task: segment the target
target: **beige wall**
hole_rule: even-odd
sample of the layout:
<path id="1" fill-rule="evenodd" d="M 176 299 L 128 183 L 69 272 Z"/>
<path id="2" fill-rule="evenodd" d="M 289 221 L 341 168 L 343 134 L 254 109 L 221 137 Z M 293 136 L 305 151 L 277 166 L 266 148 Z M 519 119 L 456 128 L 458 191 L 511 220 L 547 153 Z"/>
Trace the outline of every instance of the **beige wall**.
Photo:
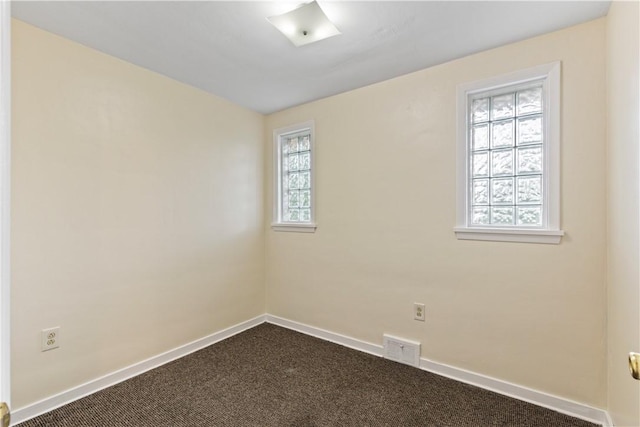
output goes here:
<path id="1" fill-rule="evenodd" d="M 608 137 L 608 379 L 609 412 L 617 426 L 640 426 L 640 384 L 630 377 L 627 365 L 627 354 L 631 351 L 640 352 L 640 230 L 639 226 L 640 216 L 639 200 L 640 192 L 640 110 L 639 106 L 640 58 L 639 28 L 640 14 L 638 2 L 613 2 L 608 15 L 606 36 L 607 46 Z"/>
<path id="2" fill-rule="evenodd" d="M 269 313 L 381 345 L 383 332 L 422 342 L 422 357 L 599 407 L 606 406 L 605 267 L 605 19 L 599 20 L 472 56 L 267 116 L 265 150 L 271 150 L 271 130 L 311 119 L 315 119 L 318 229 L 315 235 L 267 231 L 267 309 Z M 560 245 L 457 241 L 452 230 L 455 223 L 455 113 L 456 85 L 562 59 L 562 226 L 567 234 Z M 272 181 L 271 156 L 266 156 L 266 211 L 271 213 Z M 426 323 L 412 320 L 413 302 L 426 303 Z"/>
<path id="3" fill-rule="evenodd" d="M 13 20 L 12 291 L 12 405 L 17 408 L 264 313 L 263 144 L 263 117 L 206 93 Z M 44 353 L 40 351 L 40 329 L 61 326 L 61 348 Z"/>

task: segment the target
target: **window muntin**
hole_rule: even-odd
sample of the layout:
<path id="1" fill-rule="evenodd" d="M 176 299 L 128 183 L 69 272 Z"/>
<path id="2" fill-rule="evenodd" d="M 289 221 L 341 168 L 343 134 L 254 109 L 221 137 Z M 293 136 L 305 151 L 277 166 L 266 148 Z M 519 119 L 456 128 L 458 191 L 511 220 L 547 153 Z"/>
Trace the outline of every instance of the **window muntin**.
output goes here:
<path id="1" fill-rule="evenodd" d="M 523 86 L 506 88 L 497 93 L 480 92 L 469 96 L 469 135 L 468 139 L 470 158 L 469 183 L 469 221 L 471 226 L 496 226 L 543 227 L 544 174 L 543 147 L 544 141 L 543 120 L 543 81 L 537 81 Z"/>

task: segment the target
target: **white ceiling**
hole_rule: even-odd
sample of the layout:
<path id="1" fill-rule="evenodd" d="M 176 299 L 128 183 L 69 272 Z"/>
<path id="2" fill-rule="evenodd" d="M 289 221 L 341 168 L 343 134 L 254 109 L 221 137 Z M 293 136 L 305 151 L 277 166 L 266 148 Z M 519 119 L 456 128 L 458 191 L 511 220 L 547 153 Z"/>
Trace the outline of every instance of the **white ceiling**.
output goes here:
<path id="1" fill-rule="evenodd" d="M 269 113 L 381 81 L 477 52 L 604 16 L 609 8 L 610 1 L 391 1 L 319 1 L 320 6 L 343 34 L 320 42 L 296 48 L 267 21 L 266 17 L 288 11 L 301 4 L 297 2 L 144 1 L 138 2 L 108 1 L 48 1 L 12 1 L 12 13 L 14 17 L 49 31 L 204 90 L 261 113 Z"/>

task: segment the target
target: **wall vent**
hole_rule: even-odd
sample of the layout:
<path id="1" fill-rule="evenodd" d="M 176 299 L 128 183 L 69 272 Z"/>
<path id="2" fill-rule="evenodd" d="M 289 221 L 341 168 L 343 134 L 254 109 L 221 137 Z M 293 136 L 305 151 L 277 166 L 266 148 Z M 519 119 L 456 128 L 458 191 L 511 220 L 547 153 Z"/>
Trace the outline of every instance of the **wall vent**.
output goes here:
<path id="1" fill-rule="evenodd" d="M 420 357 L 420 343 L 415 341 L 407 340 L 384 334 L 383 336 L 384 358 L 416 367 L 419 367 Z"/>

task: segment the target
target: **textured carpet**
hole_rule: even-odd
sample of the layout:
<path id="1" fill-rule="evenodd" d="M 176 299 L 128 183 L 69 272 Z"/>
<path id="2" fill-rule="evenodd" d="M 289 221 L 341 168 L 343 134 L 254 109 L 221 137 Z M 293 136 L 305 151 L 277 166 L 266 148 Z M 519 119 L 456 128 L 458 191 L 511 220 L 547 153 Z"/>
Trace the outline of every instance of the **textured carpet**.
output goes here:
<path id="1" fill-rule="evenodd" d="M 169 426 L 404 426 L 522 426 L 585 427 L 593 424 L 420 370 L 366 354 L 269 324 L 263 324 L 254 328 L 180 359 L 23 423 L 19 427 L 92 426 Z"/>

